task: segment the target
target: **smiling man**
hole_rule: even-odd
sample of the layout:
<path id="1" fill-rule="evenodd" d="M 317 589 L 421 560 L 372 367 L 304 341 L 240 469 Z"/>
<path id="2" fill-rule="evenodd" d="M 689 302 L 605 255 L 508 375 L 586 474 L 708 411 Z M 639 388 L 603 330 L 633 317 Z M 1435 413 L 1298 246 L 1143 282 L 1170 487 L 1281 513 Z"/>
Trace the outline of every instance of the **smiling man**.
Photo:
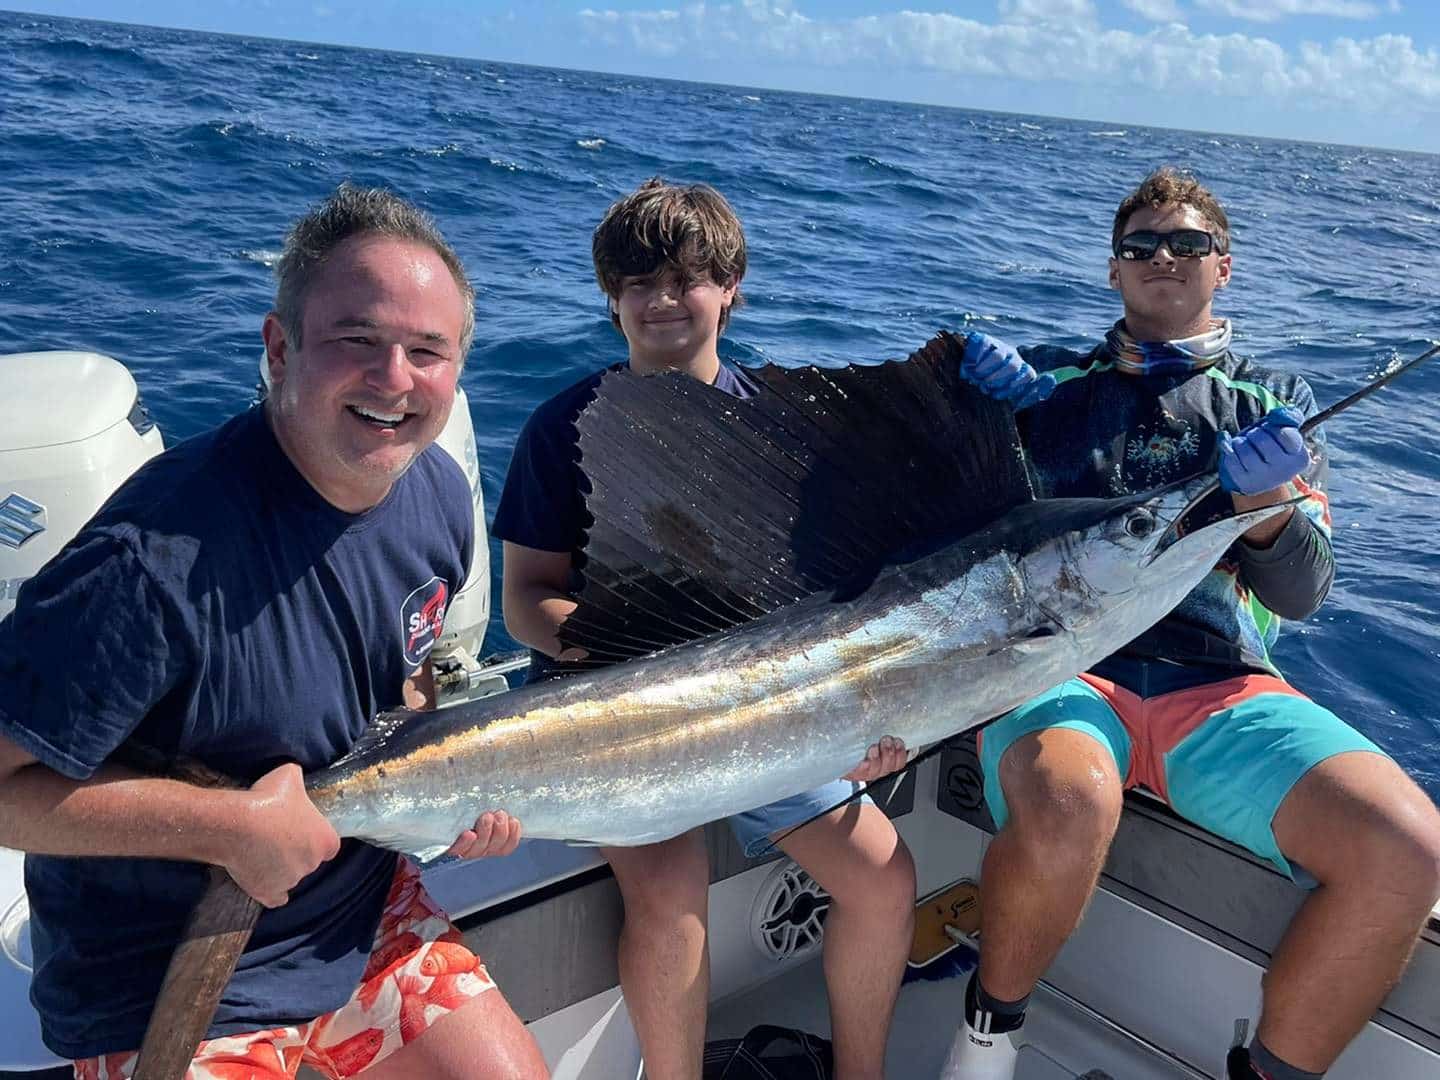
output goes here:
<path id="1" fill-rule="evenodd" d="M 473 291 L 458 259 L 426 215 L 389 192 L 343 186 L 293 227 L 278 266 L 277 303 L 262 325 L 272 390 L 266 402 L 154 459 L 129 480 L 65 549 L 21 590 L 15 610 L 0 626 L 0 844 L 24 850 L 36 956 L 33 992 L 47 1046 L 76 1061 L 77 1075 L 107 1080 L 129 1077 L 169 958 L 206 879 L 205 863 L 219 865 L 266 907 L 188 1075 L 282 1080 L 303 1063 L 329 1077 L 532 1078 L 546 1075 L 535 1043 L 404 858 L 337 835 L 306 797 L 302 774 L 344 756 L 379 711 L 432 702 L 428 655 L 443 624 L 445 602 L 462 585 L 474 541 L 469 489 L 457 465 L 432 443 L 446 422 L 473 329 Z M 133 773 L 118 762 L 132 739 L 171 758 L 195 759 L 249 786 L 221 792 Z M 476 807 L 477 822 L 451 849 L 460 856 L 506 855 L 518 844 L 519 823 L 492 808 Z M 86 641 L 85 660 L 57 674 L 53 658 Z"/>
<path id="2" fill-rule="evenodd" d="M 1242 510 L 1300 497 L 1296 507 L 1251 530 L 1168 617 L 1093 669 L 996 720 L 980 737 L 986 798 L 999 829 L 984 861 L 985 925 L 978 970 L 967 987 L 964 1020 L 945 1073 L 946 1080 L 1001 1080 L 1012 1075 L 1028 996 L 1080 919 L 1118 825 L 1124 788 L 1144 786 L 1183 816 L 1247 848 L 1312 890 L 1270 961 L 1257 1039 L 1228 1056 L 1230 1077 L 1293 1080 L 1323 1075 L 1396 981 L 1440 889 L 1440 816 L 1423 791 L 1367 739 L 1283 681 L 1268 655 L 1281 618 L 1305 618 L 1322 604 L 1333 578 L 1324 440 L 1317 431 L 1308 445 L 1298 426 L 1316 410 L 1310 389 L 1300 377 L 1274 372 L 1232 353 L 1230 323 L 1214 317 L 1211 302 L 1232 276 L 1229 221 L 1214 196 L 1189 176 L 1164 168 L 1147 177 L 1115 211 L 1108 276 L 1125 309 L 1102 343 L 1084 354 L 1049 346 L 1018 351 L 984 334 L 970 336 L 961 373 L 988 393 L 1014 403 L 1040 494 L 1048 497 L 1125 496 L 1218 466 L 1223 498 Z"/>

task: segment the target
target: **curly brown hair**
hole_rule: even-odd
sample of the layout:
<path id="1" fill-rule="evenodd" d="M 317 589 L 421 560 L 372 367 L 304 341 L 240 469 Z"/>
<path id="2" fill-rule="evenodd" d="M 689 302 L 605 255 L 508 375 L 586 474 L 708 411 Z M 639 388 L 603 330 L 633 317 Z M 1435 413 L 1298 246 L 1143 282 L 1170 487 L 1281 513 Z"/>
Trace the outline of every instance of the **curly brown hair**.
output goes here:
<path id="1" fill-rule="evenodd" d="M 1131 214 L 1145 207 L 1156 209 L 1167 206 L 1183 206 L 1193 208 L 1205 217 L 1216 240 L 1219 254 L 1227 254 L 1230 248 L 1230 235 L 1228 218 L 1224 209 L 1214 195 L 1197 181 L 1194 176 L 1168 165 L 1159 168 L 1148 175 L 1133 192 L 1121 202 L 1115 214 L 1112 231 L 1112 251 L 1117 249 Z"/>
<path id="2" fill-rule="evenodd" d="M 611 300 L 619 299 L 625 278 L 651 275 L 667 270 L 675 271 L 686 283 L 706 278 L 723 287 L 737 285 L 731 306 L 720 315 L 719 329 L 724 331 L 731 310 L 743 302 L 737 284 L 747 269 L 747 251 L 742 225 L 728 202 L 709 184 L 674 185 L 656 176 L 610 206 L 592 237 L 592 255 L 597 282 Z M 618 329 L 620 321 L 612 306 L 611 320 Z"/>

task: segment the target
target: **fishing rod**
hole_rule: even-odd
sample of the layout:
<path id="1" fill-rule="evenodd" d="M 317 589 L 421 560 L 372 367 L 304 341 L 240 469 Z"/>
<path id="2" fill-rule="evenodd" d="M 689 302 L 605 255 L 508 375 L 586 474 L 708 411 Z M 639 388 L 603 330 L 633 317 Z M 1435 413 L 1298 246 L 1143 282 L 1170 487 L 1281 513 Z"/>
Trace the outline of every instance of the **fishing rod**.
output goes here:
<path id="1" fill-rule="evenodd" d="M 1440 344 L 1436 344 L 1421 354 L 1382 373 L 1345 397 L 1304 421 L 1299 428 L 1302 435 L 1308 434 L 1321 424 L 1326 422 L 1378 391 L 1399 377 L 1440 354 Z M 899 770 L 870 783 L 892 782 L 886 801 L 893 797 L 907 773 L 915 770 L 919 765 L 950 745 L 954 735 L 927 748 L 910 760 Z M 868 792 L 868 787 L 862 787 L 834 805 L 785 830 L 774 839 L 776 843 L 812 822 L 856 801 Z M 1216 491 L 1219 483 L 1218 478 L 1193 501 L 1197 505 Z M 1177 487 L 1193 478 L 1188 477 L 1166 487 Z M 969 730 L 978 730 L 983 724 Z"/>
<path id="2" fill-rule="evenodd" d="M 1423 363 L 1440 353 L 1440 344 L 1436 344 L 1420 355 L 1383 373 L 1354 392 L 1305 421 L 1300 428 L 1301 434 L 1307 434 L 1319 425 L 1390 383 L 1401 375 Z"/>

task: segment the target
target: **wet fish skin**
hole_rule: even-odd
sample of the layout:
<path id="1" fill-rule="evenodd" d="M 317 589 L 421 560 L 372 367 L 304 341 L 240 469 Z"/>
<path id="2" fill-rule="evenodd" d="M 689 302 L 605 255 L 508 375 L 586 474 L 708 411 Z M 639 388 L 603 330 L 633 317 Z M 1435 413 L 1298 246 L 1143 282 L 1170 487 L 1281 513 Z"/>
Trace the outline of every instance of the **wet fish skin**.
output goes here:
<path id="1" fill-rule="evenodd" d="M 1021 506 L 985 533 L 883 573 L 862 594 L 846 603 L 817 595 L 734 629 L 642 659 L 431 713 L 407 715 L 394 731 L 306 780 L 312 799 L 339 832 L 425 858 L 442 852 L 484 809 L 504 809 L 521 820 L 527 836 L 620 845 L 647 844 L 831 781 L 854 766 L 876 739 L 889 733 L 915 747 L 966 730 L 1085 670 L 1162 618 L 1197 584 L 1241 533 L 1286 508 L 1284 504 L 1227 518 L 1175 541 L 1171 527 L 1212 480 L 1202 478 L 1146 496 L 1120 500 L 1054 500 Z"/>

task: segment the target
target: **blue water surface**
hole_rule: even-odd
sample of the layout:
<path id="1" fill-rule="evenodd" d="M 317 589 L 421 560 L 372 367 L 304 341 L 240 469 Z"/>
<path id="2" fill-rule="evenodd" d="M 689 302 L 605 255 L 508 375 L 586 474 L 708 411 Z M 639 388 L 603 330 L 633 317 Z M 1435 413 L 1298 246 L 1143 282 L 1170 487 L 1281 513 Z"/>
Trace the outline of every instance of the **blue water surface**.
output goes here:
<path id="1" fill-rule="evenodd" d="M 468 265 L 478 289 L 477 341 L 462 379 L 472 406 L 488 505 L 494 507 L 517 430 L 538 401 L 624 353 L 589 267 L 590 233 L 610 201 L 652 175 L 714 183 L 737 207 L 752 246 L 745 307 L 733 321 L 721 353 L 737 362 L 832 363 L 903 356 L 942 327 L 978 326 L 1017 342 L 1092 343 L 1119 313 L 1105 280 L 1113 208 L 1146 171 L 1165 162 L 1192 168 L 1226 202 L 1234 225 L 1235 277 L 1216 310 L 1235 319 L 1238 349 L 1307 373 L 1322 404 L 1334 401 L 1395 359 L 1419 353 L 1440 336 L 1440 156 L 733 88 L 0 13 L 0 352 L 54 348 L 95 349 L 125 361 L 170 442 L 212 426 L 254 399 L 262 318 L 273 296 L 271 269 L 287 224 L 342 179 L 392 186 L 431 210 Z M 1440 363 L 1412 375 L 1330 426 L 1338 582 L 1320 614 L 1285 630 L 1276 657 L 1297 685 L 1377 738 L 1440 798 L 1440 552 L 1437 543 Z M 511 648 L 496 614 L 487 648 Z"/>

